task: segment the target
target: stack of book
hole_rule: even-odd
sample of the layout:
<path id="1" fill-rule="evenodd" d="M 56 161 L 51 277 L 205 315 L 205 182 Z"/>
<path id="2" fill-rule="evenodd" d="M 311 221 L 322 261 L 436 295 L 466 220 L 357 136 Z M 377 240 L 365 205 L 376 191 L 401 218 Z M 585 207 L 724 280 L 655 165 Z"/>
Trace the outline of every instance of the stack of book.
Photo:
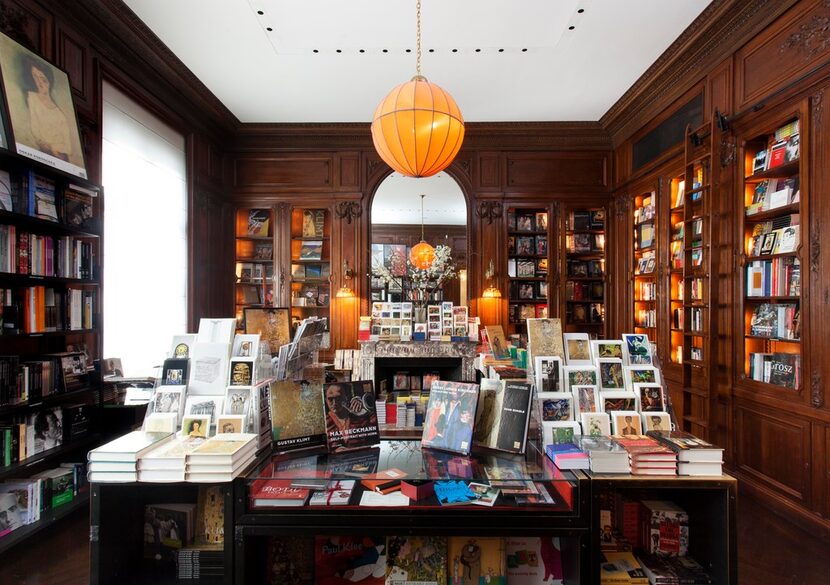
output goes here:
<path id="1" fill-rule="evenodd" d="M 631 552 L 602 552 L 602 559 L 600 577 L 600 581 L 602 585 L 649 585 L 649 580 L 638 561 Z"/>
<path id="2" fill-rule="evenodd" d="M 636 475 L 676 475 L 677 467 L 677 455 L 670 449 L 650 437 L 642 435 L 619 435 L 611 437 L 628 452 L 631 474 Z"/>
<path id="3" fill-rule="evenodd" d="M 711 577 L 700 564 L 690 557 L 670 557 L 647 554 L 638 554 L 638 560 L 650 583 L 654 585 L 708 585 L 714 583 Z"/>
<path id="4" fill-rule="evenodd" d="M 575 437 L 574 441 L 589 457 L 589 469 L 594 473 L 609 473 L 626 474 L 630 473 L 629 454 L 625 449 L 608 437 L 600 436 L 582 436 Z"/>
<path id="5" fill-rule="evenodd" d="M 224 577 L 224 544 L 212 544 L 210 545 L 195 545 L 181 548 L 176 554 L 177 576 L 179 580 L 217 579 Z"/>
<path id="6" fill-rule="evenodd" d="M 140 457 L 137 465 L 139 482 L 185 482 L 187 456 L 204 443 L 206 439 L 195 437 L 177 437 L 173 440 L 166 442 L 153 448 Z"/>
<path id="7" fill-rule="evenodd" d="M 654 438 L 677 454 L 677 467 L 678 475 L 691 476 L 722 476 L 723 449 L 713 445 L 688 433 L 682 431 L 660 432 L 651 431 L 647 434 Z"/>
<path id="8" fill-rule="evenodd" d="M 248 433 L 222 433 L 209 439 L 195 449 L 187 456 L 186 469 L 186 480 L 190 482 L 230 482 L 255 459 L 257 448 L 257 435 Z"/>
<path id="9" fill-rule="evenodd" d="M 546 446 L 546 454 L 560 470 L 579 469 L 589 469 L 590 462 L 588 453 L 574 443 L 560 443 L 556 444 L 550 444 Z"/>
<path id="10" fill-rule="evenodd" d="M 89 452 L 88 482 L 134 482 L 138 480 L 137 463 L 142 456 L 158 445 L 170 440 L 175 436 L 171 433 L 158 433 L 139 431 L 133 431 Z"/>

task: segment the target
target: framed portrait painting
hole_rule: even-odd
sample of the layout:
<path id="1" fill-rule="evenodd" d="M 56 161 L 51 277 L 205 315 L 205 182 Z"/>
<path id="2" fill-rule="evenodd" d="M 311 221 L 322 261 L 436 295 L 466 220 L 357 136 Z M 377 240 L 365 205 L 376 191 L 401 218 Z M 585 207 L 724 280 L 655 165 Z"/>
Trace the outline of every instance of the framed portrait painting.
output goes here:
<path id="1" fill-rule="evenodd" d="M 8 108 L 10 127 L 16 152 L 22 155 L 81 178 L 88 179 L 68 74 L 5 35 L 0 34 L 0 67 Z"/>

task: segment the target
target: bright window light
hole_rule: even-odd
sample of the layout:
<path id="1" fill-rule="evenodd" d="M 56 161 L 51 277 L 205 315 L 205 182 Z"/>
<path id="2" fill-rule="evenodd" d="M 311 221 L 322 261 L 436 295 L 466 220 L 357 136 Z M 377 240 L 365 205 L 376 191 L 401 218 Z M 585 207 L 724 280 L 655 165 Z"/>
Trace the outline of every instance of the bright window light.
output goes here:
<path id="1" fill-rule="evenodd" d="M 186 332 L 187 242 L 187 200 L 185 138 L 112 86 L 105 83 L 103 90 L 103 150 L 104 224 L 103 314 L 104 318 L 103 358 L 121 357 L 125 376 L 153 376 L 165 357 L 173 335 Z"/>

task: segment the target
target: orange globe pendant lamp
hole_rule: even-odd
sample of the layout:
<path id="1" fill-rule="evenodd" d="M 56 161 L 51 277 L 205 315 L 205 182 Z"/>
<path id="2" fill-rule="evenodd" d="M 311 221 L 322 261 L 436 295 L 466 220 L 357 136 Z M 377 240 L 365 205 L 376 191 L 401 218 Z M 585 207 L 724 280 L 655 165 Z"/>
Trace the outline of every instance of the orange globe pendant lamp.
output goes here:
<path id="1" fill-rule="evenodd" d="M 424 201 L 425 195 L 421 193 L 421 213 L 422 217 L 421 228 L 421 241 L 410 249 L 410 261 L 412 265 L 419 269 L 424 270 L 428 269 L 433 264 L 435 257 L 435 249 L 429 244 L 424 241 Z"/>
<path id="2" fill-rule="evenodd" d="M 454 159 L 461 147 L 464 136 L 464 121 L 459 108 L 450 94 L 421 75 L 421 30 L 420 25 L 421 3 L 417 1 L 416 75 L 408 82 L 395 87 L 379 104 L 374 114 L 371 129 L 374 146 L 378 154 L 390 167 L 406 176 L 415 177 L 429 177 L 446 168 Z"/>

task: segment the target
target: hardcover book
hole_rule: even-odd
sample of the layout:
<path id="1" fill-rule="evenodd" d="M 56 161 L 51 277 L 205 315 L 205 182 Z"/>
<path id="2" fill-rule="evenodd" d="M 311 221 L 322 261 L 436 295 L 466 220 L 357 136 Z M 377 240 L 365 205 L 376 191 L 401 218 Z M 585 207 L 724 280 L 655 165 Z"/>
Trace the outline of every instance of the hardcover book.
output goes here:
<path id="1" fill-rule="evenodd" d="M 386 538 L 381 536 L 347 536 L 319 536 L 315 538 L 315 584 L 320 585 L 350 585 L 357 583 L 368 585 L 384 585 L 386 574 Z"/>
<path id="2" fill-rule="evenodd" d="M 271 433 L 275 448 L 279 451 L 287 451 L 324 445 L 326 438 L 326 422 L 323 405 L 322 385 L 297 382 L 286 380 L 273 382 L 270 391 L 272 426 Z"/>
<path id="3" fill-rule="evenodd" d="M 92 196 L 79 190 L 72 188 L 67 188 L 63 193 L 62 221 L 71 226 L 82 229 L 90 229 L 95 227 L 93 200 Z"/>
<path id="4" fill-rule="evenodd" d="M 333 453 L 377 445 L 380 441 L 374 391 L 372 380 L 329 384 L 325 384 L 323 392 L 326 439 L 329 452 Z"/>
<path id="5" fill-rule="evenodd" d="M 476 429 L 475 444 L 497 450 L 516 453 L 524 453 L 531 410 L 532 388 L 531 384 L 512 381 L 507 382 L 501 381 L 482 380 L 476 419 Z"/>
<path id="6" fill-rule="evenodd" d="M 428 405 L 426 409 L 422 439 L 423 446 L 441 449 L 466 455 L 470 453 L 476 411 L 479 395 L 479 385 L 459 382 L 437 381 L 432 384 Z"/>
<path id="7" fill-rule="evenodd" d="M 678 454 L 678 461 L 691 462 L 701 461 L 714 462 L 720 462 L 723 458 L 723 449 L 705 441 L 689 433 L 682 431 L 665 431 L 661 432 L 649 432 L 647 435 Z"/>
<path id="8" fill-rule="evenodd" d="M 313 541 L 305 538 L 285 537 L 269 537 L 267 545 L 266 578 L 268 585 L 314 585 L 314 550 Z"/>
<path id="9" fill-rule="evenodd" d="M 401 536 L 401 537 L 387 537 L 387 562 L 385 584 L 390 585 L 445 585 L 447 581 L 447 538 L 438 536 Z"/>
<path id="10" fill-rule="evenodd" d="M 247 228 L 247 236 L 269 236 L 270 212 L 266 209 L 251 209 L 249 212 Z"/>
<path id="11" fill-rule="evenodd" d="M 155 446 L 173 438 L 173 433 L 146 433 L 142 431 L 134 431 L 90 451 L 88 456 L 89 462 L 102 461 L 119 461 L 136 462 L 145 453 Z"/>
<path id="12" fill-rule="evenodd" d="M 477 585 L 484 583 L 491 585 L 507 585 L 505 561 L 504 539 L 497 537 L 450 537 L 448 541 L 448 552 L 449 580 L 443 582 L 452 585 Z"/>
<path id="13" fill-rule="evenodd" d="M 562 585 L 564 577 L 560 548 L 559 539 L 548 537 L 505 537 L 506 569 L 507 582 L 511 585 L 537 585 L 541 583 L 552 585 Z"/>
<path id="14" fill-rule="evenodd" d="M 563 342 L 561 322 L 558 318 L 533 318 L 527 320 L 528 342 L 528 362 L 535 365 L 535 356 L 557 356 L 565 362 L 565 354 Z"/>
<path id="15" fill-rule="evenodd" d="M 501 360 L 510 358 L 509 348 L 501 325 L 489 325 L 484 328 L 486 335 L 490 352 L 493 355 L 494 359 Z"/>
<path id="16" fill-rule="evenodd" d="M 292 480 L 288 479 L 279 480 L 277 479 L 262 479 L 254 481 L 250 489 L 251 496 L 251 502 L 254 507 L 297 507 L 305 505 L 311 490 L 304 488 L 292 487 Z"/>

